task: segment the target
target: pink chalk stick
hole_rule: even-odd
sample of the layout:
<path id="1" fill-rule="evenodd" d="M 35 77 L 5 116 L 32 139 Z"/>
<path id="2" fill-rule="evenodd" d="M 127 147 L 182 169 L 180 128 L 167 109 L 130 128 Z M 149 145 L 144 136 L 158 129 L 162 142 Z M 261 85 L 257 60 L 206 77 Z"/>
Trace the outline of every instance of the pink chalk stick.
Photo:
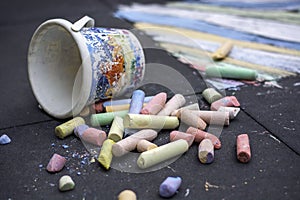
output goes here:
<path id="1" fill-rule="evenodd" d="M 55 153 L 50 160 L 48 164 L 46 169 L 47 169 L 48 172 L 58 172 L 62 170 L 66 162 L 66 158 L 63 157 L 58 154 Z"/>
<path id="2" fill-rule="evenodd" d="M 80 138 L 84 141 L 92 144 L 98 146 L 102 146 L 103 142 L 105 141 L 107 136 L 105 132 L 101 130 L 93 128 L 87 128 L 83 133 Z"/>
<path id="3" fill-rule="evenodd" d="M 245 163 L 249 162 L 251 158 L 251 151 L 250 147 L 249 138 L 247 134 L 240 134 L 242 135 L 238 135 L 237 140 L 237 157 L 240 162 Z"/>
<path id="4" fill-rule="evenodd" d="M 235 96 L 227 96 L 225 97 L 220 99 L 216 101 L 211 104 L 211 110 L 215 111 L 219 109 L 222 106 L 226 107 L 230 107 L 234 106 L 235 107 L 239 107 L 240 105 L 240 104 Z"/>
<path id="5" fill-rule="evenodd" d="M 167 94 L 163 92 L 161 92 L 153 97 L 146 106 L 142 109 L 140 113 L 143 114 L 155 115 L 160 112 L 163 108 L 166 102 L 167 98 Z"/>
<path id="6" fill-rule="evenodd" d="M 185 132 L 176 131 L 172 131 L 170 134 L 170 140 L 171 142 L 181 139 L 183 139 L 187 141 L 189 146 L 191 146 L 194 141 L 195 137 L 195 135 L 191 134 L 183 133 Z"/>
<path id="7" fill-rule="evenodd" d="M 204 139 L 209 139 L 211 140 L 213 144 L 215 149 L 220 149 L 221 147 L 221 142 L 216 136 L 212 134 L 201 130 L 193 127 L 189 127 L 186 132 L 186 133 L 194 135 L 195 137 L 194 141 L 196 142 L 200 142 Z"/>

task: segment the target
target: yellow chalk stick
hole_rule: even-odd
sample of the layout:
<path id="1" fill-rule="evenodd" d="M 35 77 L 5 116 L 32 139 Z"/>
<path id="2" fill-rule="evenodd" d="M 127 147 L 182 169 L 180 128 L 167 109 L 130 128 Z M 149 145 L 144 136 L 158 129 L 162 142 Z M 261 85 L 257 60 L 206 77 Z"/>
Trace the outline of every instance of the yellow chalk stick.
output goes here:
<path id="1" fill-rule="evenodd" d="M 123 119 L 121 117 L 117 116 L 115 116 L 114 120 L 111 126 L 110 130 L 108 134 L 108 138 L 114 141 L 115 142 L 116 142 L 120 141 L 123 137 L 124 132 Z"/>
<path id="2" fill-rule="evenodd" d="M 227 41 L 220 46 L 212 55 L 213 60 L 220 60 L 225 58 L 230 52 L 233 46 L 233 42 L 229 40 Z"/>
<path id="3" fill-rule="evenodd" d="M 85 120 L 81 117 L 76 117 L 60 125 L 55 128 L 55 132 L 56 136 L 57 136 L 62 139 L 69 135 L 73 133 L 74 128 L 80 125 L 85 124 Z"/>
<path id="4" fill-rule="evenodd" d="M 108 170 L 110 167 L 111 162 L 113 157 L 112 152 L 112 148 L 113 144 L 115 144 L 116 143 L 112 140 L 110 139 L 106 139 L 108 140 L 105 140 L 103 144 L 99 155 L 97 159 L 100 164 L 102 164 L 103 167 Z"/>

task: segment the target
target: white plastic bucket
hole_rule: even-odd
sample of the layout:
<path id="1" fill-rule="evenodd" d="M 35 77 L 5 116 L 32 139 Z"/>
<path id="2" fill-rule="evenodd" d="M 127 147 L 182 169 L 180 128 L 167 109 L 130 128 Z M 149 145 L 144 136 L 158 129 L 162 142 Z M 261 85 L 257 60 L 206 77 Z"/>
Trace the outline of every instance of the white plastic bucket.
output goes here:
<path id="1" fill-rule="evenodd" d="M 132 88 L 143 79 L 145 68 L 145 60 L 142 48 L 138 40 L 130 31 L 122 29 L 100 28 L 94 28 L 94 20 L 87 15 L 73 24 L 63 19 L 52 19 L 45 22 L 38 27 L 33 36 L 30 43 L 28 55 L 28 70 L 29 78 L 34 95 L 41 106 L 47 113 L 56 118 L 67 118 L 77 114 L 87 105 L 92 103 L 97 100 L 110 98 L 124 92 L 129 88 Z"/>

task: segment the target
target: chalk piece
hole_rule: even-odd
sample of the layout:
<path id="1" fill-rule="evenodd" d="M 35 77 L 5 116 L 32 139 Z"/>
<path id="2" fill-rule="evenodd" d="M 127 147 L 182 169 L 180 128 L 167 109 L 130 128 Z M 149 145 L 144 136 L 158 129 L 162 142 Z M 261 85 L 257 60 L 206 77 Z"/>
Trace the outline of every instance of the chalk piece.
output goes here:
<path id="1" fill-rule="evenodd" d="M 177 109 L 178 109 L 183 106 L 186 102 L 186 101 L 183 95 L 179 94 L 175 94 L 165 105 L 164 108 L 156 115 L 163 116 L 168 116 L 174 111 Z"/>
<path id="2" fill-rule="evenodd" d="M 251 151 L 250 147 L 249 138 L 247 134 L 240 134 L 242 135 L 238 135 L 237 140 L 237 157 L 240 162 L 245 163 L 249 162 L 251 158 Z"/>
<path id="3" fill-rule="evenodd" d="M 140 90 L 135 90 L 133 93 L 130 104 L 129 111 L 128 113 L 135 114 L 139 114 L 143 106 L 143 102 L 144 102 L 145 95 L 144 91 Z"/>
<path id="4" fill-rule="evenodd" d="M 99 155 L 97 159 L 100 164 L 106 169 L 108 170 L 110 167 L 111 162 L 113 157 L 112 150 L 112 146 L 116 143 L 112 140 L 109 139 L 105 140 L 101 148 L 100 154 Z"/>
<path id="5" fill-rule="evenodd" d="M 167 94 L 165 92 L 161 92 L 153 97 L 151 101 L 145 106 L 143 108 L 141 111 L 141 114 L 146 114 L 155 115 L 161 111 L 165 105 L 167 98 Z"/>
<path id="6" fill-rule="evenodd" d="M 202 95 L 209 104 L 213 103 L 213 102 L 218 100 L 222 98 L 222 95 L 213 88 L 209 88 L 205 89 L 202 93 Z"/>
<path id="7" fill-rule="evenodd" d="M 159 188 L 159 193 L 161 197 L 169 198 L 170 197 L 174 196 L 179 188 L 182 182 L 182 179 L 179 177 L 167 177 L 161 184 Z"/>
<path id="8" fill-rule="evenodd" d="M 229 115 L 230 119 L 234 119 L 238 114 L 240 112 L 240 108 L 236 107 L 226 107 L 220 106 L 222 107 L 219 107 L 218 111 L 223 112 L 229 112 Z"/>
<path id="9" fill-rule="evenodd" d="M 180 118 L 180 117 L 182 110 L 186 109 L 189 110 L 200 110 L 199 105 L 198 103 L 194 103 L 194 104 L 189 105 L 178 109 L 172 112 L 171 115 L 172 116 L 176 116 Z"/>
<path id="10" fill-rule="evenodd" d="M 50 160 L 46 168 L 48 172 L 58 172 L 62 170 L 65 165 L 66 161 L 66 157 L 65 159 L 64 157 L 60 155 L 55 153 Z"/>
<path id="11" fill-rule="evenodd" d="M 11 143 L 11 139 L 5 134 L 3 134 L 0 138 L 0 144 L 2 144 L 2 145 Z"/>
<path id="12" fill-rule="evenodd" d="M 93 104 L 92 103 L 90 110 L 90 111 L 92 110 L 96 111 L 93 113 L 99 113 L 103 112 L 104 108 L 103 107 L 104 102 L 97 102 Z"/>
<path id="13" fill-rule="evenodd" d="M 114 119 L 109 132 L 108 137 L 110 139 L 116 142 L 120 141 L 123 137 L 124 132 L 123 119 L 121 117 L 117 116 Z"/>
<path id="14" fill-rule="evenodd" d="M 212 59 L 215 60 L 220 60 L 225 58 L 230 52 L 233 47 L 233 42 L 229 40 L 227 41 L 220 46 L 212 55 Z"/>
<path id="15" fill-rule="evenodd" d="M 118 200 L 137 200 L 137 197 L 135 193 L 131 190 L 125 190 L 121 192 L 118 196 Z"/>
<path id="16" fill-rule="evenodd" d="M 206 164 L 212 163 L 214 159 L 214 145 L 213 145 L 211 140 L 209 139 L 204 139 L 200 142 L 198 150 L 198 157 L 201 163 Z"/>
<path id="17" fill-rule="evenodd" d="M 202 130 L 204 130 L 205 129 L 207 125 L 200 117 L 193 113 L 193 111 L 184 109 L 184 110 L 181 111 L 181 115 L 180 117 L 181 121 L 185 123 L 186 125 L 201 129 Z"/>
<path id="18" fill-rule="evenodd" d="M 206 75 L 206 76 L 213 77 L 227 78 L 243 80 L 256 80 L 257 74 L 257 73 L 255 70 L 238 67 L 226 64 L 227 65 L 224 64 L 220 65 L 216 65 L 207 67 L 205 71 Z"/>
<path id="19" fill-rule="evenodd" d="M 230 119 L 229 114 L 229 112 L 225 112 L 211 111 L 192 111 L 192 113 L 196 115 L 206 122 L 207 124 L 222 125 L 226 125 L 228 126 L 230 122 L 229 119 Z"/>
<path id="20" fill-rule="evenodd" d="M 150 141 L 151 141 L 157 137 L 157 132 L 153 130 L 149 129 L 143 129 L 134 134 L 127 137 L 114 144 L 112 148 L 112 152 L 114 156 L 118 157 L 122 156 L 135 149 L 136 149 L 137 145 L 138 142 L 143 139 Z"/>
<path id="21" fill-rule="evenodd" d="M 123 110 L 125 111 L 121 111 L 113 112 L 103 113 L 95 114 L 91 115 L 90 121 L 92 126 L 103 126 L 108 125 L 112 122 L 116 115 L 123 118 L 128 112 L 128 110 Z"/>
<path id="22" fill-rule="evenodd" d="M 62 139 L 69 135 L 73 133 L 74 128 L 80 125 L 85 124 L 85 120 L 81 117 L 76 117 L 60 125 L 55 128 L 55 132 L 56 136 L 57 136 Z"/>
<path id="23" fill-rule="evenodd" d="M 99 147 L 103 145 L 104 140 L 106 140 L 106 133 L 103 131 L 98 129 L 92 128 L 87 128 L 80 137 L 82 140 L 89 143 Z"/>
<path id="24" fill-rule="evenodd" d="M 185 132 L 176 131 L 172 131 L 170 134 L 170 140 L 171 142 L 174 141 L 181 139 L 183 139 L 187 141 L 190 147 L 194 141 L 195 136 L 191 134 L 183 133 Z"/>
<path id="25" fill-rule="evenodd" d="M 142 152 L 147 151 L 152 149 L 157 148 L 157 145 L 151 142 L 150 142 L 147 140 L 141 139 L 143 140 L 141 140 L 137 143 L 137 147 L 136 148 L 138 152 Z"/>
<path id="26" fill-rule="evenodd" d="M 216 136 L 212 134 L 198 129 L 193 127 L 189 127 L 186 132 L 186 133 L 194 135 L 195 137 L 194 141 L 199 143 L 204 139 L 209 139 L 211 140 L 213 144 L 215 149 L 220 149 L 221 147 L 221 142 Z"/>
<path id="27" fill-rule="evenodd" d="M 138 156 L 137 164 L 139 168 L 144 169 L 148 168 L 165 161 L 180 155 L 186 152 L 189 148 L 188 144 L 185 140 L 181 139 L 180 140 L 174 141 L 150 150 L 145 152 L 141 153 L 139 157 Z"/>
<path id="28" fill-rule="evenodd" d="M 62 191 L 68 191 L 74 189 L 75 185 L 75 184 L 71 177 L 67 175 L 62 176 L 59 180 L 59 190 Z"/>
<path id="29" fill-rule="evenodd" d="M 235 107 L 239 107 L 240 105 L 240 104 L 235 96 L 228 96 L 224 97 L 216 101 L 211 104 L 211 110 L 213 111 L 217 111 L 221 106 L 226 107 L 230 107 L 234 106 Z"/>
<path id="30" fill-rule="evenodd" d="M 124 118 L 123 123 L 125 128 L 136 129 L 142 129 L 146 128 L 151 129 L 174 129 L 179 126 L 179 121 L 177 117 L 169 116 L 146 115 L 141 114 L 127 114 Z"/>
<path id="31" fill-rule="evenodd" d="M 123 104 L 121 105 L 116 105 L 106 106 L 105 108 L 106 112 L 115 112 L 117 111 L 128 110 L 129 112 L 130 104 Z M 144 103 L 143 106 L 146 106 L 147 104 L 148 103 Z"/>
<path id="32" fill-rule="evenodd" d="M 108 106 L 114 106 L 119 105 L 130 104 L 131 100 L 132 99 L 120 99 L 118 100 L 112 99 L 103 103 L 104 108 L 106 108 Z M 154 96 L 148 96 L 144 98 L 144 103 L 148 103 L 153 97 Z"/>
<path id="33" fill-rule="evenodd" d="M 89 126 L 85 124 L 81 124 L 83 125 L 80 125 L 74 128 L 74 133 L 77 137 L 81 137 L 85 130 L 89 128 Z"/>
<path id="34" fill-rule="evenodd" d="M 90 114 L 90 110 L 89 106 L 87 106 L 83 108 L 79 115 L 83 117 L 85 117 L 89 115 Z"/>

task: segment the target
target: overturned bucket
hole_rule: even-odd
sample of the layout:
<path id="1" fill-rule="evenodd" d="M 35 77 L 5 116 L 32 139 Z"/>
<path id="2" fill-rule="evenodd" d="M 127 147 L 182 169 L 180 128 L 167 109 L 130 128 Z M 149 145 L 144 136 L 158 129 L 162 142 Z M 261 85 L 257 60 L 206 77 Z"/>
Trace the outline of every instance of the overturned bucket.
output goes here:
<path id="1" fill-rule="evenodd" d="M 56 118 L 67 118 L 78 114 L 85 106 L 98 100 L 111 98 L 119 95 L 132 88 L 143 79 L 145 68 L 145 60 L 142 48 L 138 40 L 130 31 L 122 29 L 102 28 L 98 28 L 94 27 L 94 19 L 86 16 L 73 24 L 66 20 L 62 19 L 52 19 L 45 22 L 38 27 L 33 36 L 30 43 L 28 55 L 28 70 L 29 78 L 34 95 L 41 106 L 47 113 Z"/>

